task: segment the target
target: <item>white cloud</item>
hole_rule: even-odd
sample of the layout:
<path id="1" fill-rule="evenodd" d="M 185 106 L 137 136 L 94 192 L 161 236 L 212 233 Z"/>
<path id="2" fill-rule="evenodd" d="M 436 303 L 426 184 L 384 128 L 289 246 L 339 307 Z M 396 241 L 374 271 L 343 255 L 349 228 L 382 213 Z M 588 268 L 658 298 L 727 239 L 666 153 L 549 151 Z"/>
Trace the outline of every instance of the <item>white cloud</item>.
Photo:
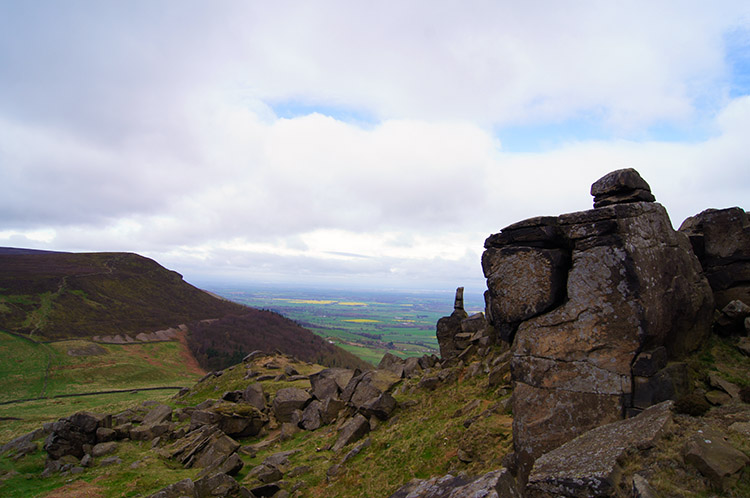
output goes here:
<path id="1" fill-rule="evenodd" d="M 681 2 L 577 3 L 560 8 L 545 2 L 382 2 L 375 4 L 334 2 L 224 2 L 211 6 L 199 2 L 117 3 L 47 3 L 43 9 L 24 3 L 0 4 L 0 189 L 0 246 L 26 242 L 62 250 L 127 250 L 147 254 L 175 269 L 201 273 L 202 266 L 229 275 L 418 281 L 480 279 L 479 261 L 484 237 L 521 218 L 590 208 L 589 185 L 610 170 L 636 167 L 671 214 L 675 225 L 706 207 L 742 206 L 750 196 L 745 139 L 750 127 L 750 99 L 729 94 L 738 87 L 730 61 L 743 58 L 727 52 L 727 37 L 750 32 L 746 2 L 690 3 Z M 505 149 L 493 131 L 521 124 L 532 137 L 537 127 L 577 122 L 605 130 L 598 140 L 553 141 L 545 150 L 520 153 Z M 661 142 L 653 130 L 664 126 L 677 138 Z M 273 109 L 286 109 L 292 117 L 278 118 Z M 364 122 L 336 116 L 364 116 Z"/>

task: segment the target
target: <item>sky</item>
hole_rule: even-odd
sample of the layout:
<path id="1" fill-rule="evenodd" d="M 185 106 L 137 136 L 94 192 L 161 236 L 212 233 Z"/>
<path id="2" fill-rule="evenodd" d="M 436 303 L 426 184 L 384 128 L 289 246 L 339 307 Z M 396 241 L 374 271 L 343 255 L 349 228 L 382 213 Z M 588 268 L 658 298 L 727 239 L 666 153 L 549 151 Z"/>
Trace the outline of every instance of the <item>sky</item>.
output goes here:
<path id="1" fill-rule="evenodd" d="M 150 257 L 196 284 L 260 282 L 366 288 L 447 289 L 465 285 L 468 292 L 481 292 L 484 285 L 480 262 L 485 237 L 525 218 L 591 209 L 590 184 L 610 171 L 631 166 L 639 171 L 678 228 L 683 220 L 707 208 L 748 207 L 750 193 L 750 1 L 440 1 L 332 1 L 0 0 L 0 246 L 70 251 L 131 251 Z"/>

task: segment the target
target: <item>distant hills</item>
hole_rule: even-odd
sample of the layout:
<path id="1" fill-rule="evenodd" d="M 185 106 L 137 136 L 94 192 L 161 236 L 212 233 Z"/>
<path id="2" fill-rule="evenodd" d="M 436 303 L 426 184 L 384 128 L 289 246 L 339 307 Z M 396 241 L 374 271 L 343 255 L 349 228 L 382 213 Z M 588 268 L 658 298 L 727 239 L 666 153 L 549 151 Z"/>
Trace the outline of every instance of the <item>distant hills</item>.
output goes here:
<path id="1" fill-rule="evenodd" d="M 142 332 L 151 332 L 183 324 L 188 324 L 187 345 L 202 367 L 208 369 L 224 368 L 256 349 L 267 351 L 279 350 L 304 360 L 339 366 L 359 367 L 364 364 L 357 357 L 329 343 L 293 322 L 275 313 L 254 309 L 218 297 L 184 282 L 180 274 L 166 269 L 153 260 L 133 253 L 67 253 L 14 248 L 0 248 L 0 329 L 40 341 L 99 336 L 129 335 L 133 337 Z"/>

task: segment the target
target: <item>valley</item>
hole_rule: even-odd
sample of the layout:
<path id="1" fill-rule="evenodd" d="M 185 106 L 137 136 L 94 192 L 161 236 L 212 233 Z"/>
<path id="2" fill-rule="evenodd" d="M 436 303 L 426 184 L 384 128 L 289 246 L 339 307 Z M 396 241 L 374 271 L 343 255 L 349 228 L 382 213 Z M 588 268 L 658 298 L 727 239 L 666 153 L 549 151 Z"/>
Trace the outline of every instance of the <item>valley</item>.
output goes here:
<path id="1" fill-rule="evenodd" d="M 226 286 L 214 285 L 206 289 L 230 300 L 256 308 L 267 309 L 280 313 L 373 365 L 377 365 L 384 354 L 389 352 L 403 358 L 428 354 L 438 354 L 438 345 L 434 327 L 440 317 L 451 314 L 455 289 L 430 292 L 399 291 L 308 289 L 266 285 Z M 466 308 L 469 315 L 485 310 L 481 294 L 466 294 Z"/>

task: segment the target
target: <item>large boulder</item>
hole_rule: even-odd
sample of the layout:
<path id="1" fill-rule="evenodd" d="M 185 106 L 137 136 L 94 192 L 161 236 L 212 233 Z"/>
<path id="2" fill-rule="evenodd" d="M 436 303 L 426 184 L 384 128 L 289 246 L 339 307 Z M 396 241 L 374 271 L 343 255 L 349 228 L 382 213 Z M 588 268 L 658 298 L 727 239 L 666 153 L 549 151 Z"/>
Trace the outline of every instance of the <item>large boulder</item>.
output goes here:
<path id="1" fill-rule="evenodd" d="M 594 208 L 602 207 L 614 204 L 633 202 L 653 202 L 655 199 L 648 184 L 635 169 L 629 168 L 614 171 L 606 175 L 594 183 L 591 188 L 591 195 L 594 196 Z"/>
<path id="2" fill-rule="evenodd" d="M 333 452 L 339 452 L 343 447 L 360 439 L 370 431 L 370 425 L 368 419 L 360 414 L 356 414 L 355 416 L 346 421 L 339 433 L 338 437 L 332 448 Z"/>
<path id="3" fill-rule="evenodd" d="M 373 400 L 379 398 L 384 393 L 390 392 L 393 387 L 401 380 L 401 377 L 389 370 L 383 370 L 378 369 L 365 372 L 352 378 L 340 396 L 343 402 L 350 404 L 356 408 L 360 409 Z"/>
<path id="4" fill-rule="evenodd" d="M 730 301 L 739 300 L 750 305 L 750 214 L 738 207 L 723 209 L 709 209 L 685 220 L 678 230 L 689 237 L 695 252 L 699 259 L 714 293 L 716 307 L 722 310 Z"/>
<path id="5" fill-rule="evenodd" d="M 551 496 L 613 496 L 618 487 L 622 469 L 619 464 L 628 453 L 653 447 L 670 428 L 672 420 L 671 406 L 672 402 L 668 401 L 650 408 L 634 418 L 619 421 L 598 427 L 547 453 L 537 459 L 531 472 L 526 488 L 528 498 L 545 498 Z"/>
<path id="6" fill-rule="evenodd" d="M 315 398 L 321 401 L 332 397 L 337 398 L 346 387 L 350 380 L 355 375 L 355 371 L 349 369 L 339 368 L 327 368 L 309 376 L 311 387 L 311 392 Z"/>
<path id="7" fill-rule="evenodd" d="M 722 488 L 736 480 L 736 476 L 750 461 L 744 453 L 733 447 L 724 434 L 712 429 L 694 435 L 686 444 L 683 453 L 684 460 L 695 467 L 717 487 Z"/>
<path id="8" fill-rule="evenodd" d="M 592 190 L 598 200 L 593 210 L 552 217 L 536 218 L 515 224 L 486 239 L 483 264 L 489 288 L 486 294 L 488 319 L 504 339 L 512 342 L 511 376 L 516 386 L 513 397 L 514 444 L 523 479 L 537 457 L 593 428 L 622 418 L 663 399 L 671 384 L 675 395 L 682 381 L 668 376 L 681 374 L 680 368 L 666 368 L 663 362 L 650 374 L 659 378 L 651 382 L 647 374 L 638 380 L 642 389 L 638 407 L 633 407 L 634 379 L 633 364 L 646 365 L 651 358 L 646 356 L 639 362 L 639 356 L 663 348 L 668 362 L 680 359 L 700 345 L 709 332 L 713 309 L 713 295 L 687 237 L 673 229 L 665 209 L 644 194 L 647 185 L 633 170 L 613 172 L 597 182 Z"/>
<path id="9" fill-rule="evenodd" d="M 279 422 L 293 422 L 293 415 L 296 410 L 303 410 L 312 399 L 311 395 L 306 391 L 301 389 L 292 387 L 293 388 L 285 388 L 278 390 L 272 404 L 273 413 Z"/>
<path id="10" fill-rule="evenodd" d="M 248 384 L 242 395 L 242 400 L 247 403 L 253 406 L 260 411 L 265 411 L 266 407 L 266 402 L 264 390 L 262 384 L 258 382 Z"/>
<path id="11" fill-rule="evenodd" d="M 96 444 L 96 432 L 99 427 L 106 427 L 111 425 L 111 417 L 88 412 L 79 412 L 71 416 L 54 422 L 50 428 L 50 432 L 45 441 L 44 448 L 50 459 L 57 460 L 67 455 L 71 455 L 79 459 L 83 457 L 88 448 Z"/>

